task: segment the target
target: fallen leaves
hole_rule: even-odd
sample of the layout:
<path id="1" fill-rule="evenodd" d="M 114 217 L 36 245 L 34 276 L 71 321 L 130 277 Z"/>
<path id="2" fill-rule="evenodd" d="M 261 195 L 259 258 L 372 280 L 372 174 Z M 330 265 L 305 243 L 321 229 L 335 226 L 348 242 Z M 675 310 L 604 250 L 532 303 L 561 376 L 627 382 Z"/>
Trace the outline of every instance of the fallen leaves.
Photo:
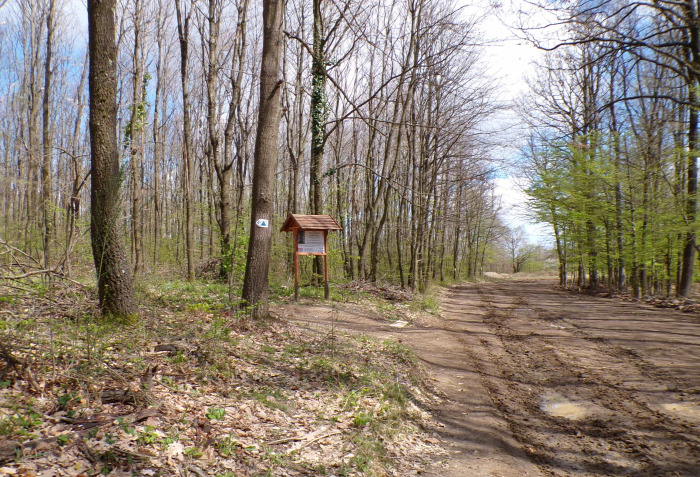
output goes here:
<path id="1" fill-rule="evenodd" d="M 413 378 L 421 373 L 397 344 L 303 327 L 279 320 L 254 329 L 238 326 L 228 315 L 209 312 L 176 313 L 165 308 L 139 330 L 89 328 L 90 333 L 79 334 L 81 323 L 66 322 L 59 335 L 50 316 L 39 324 L 32 342 L 13 355 L 32 365 L 38 385 L 29 384 L 20 373 L 0 390 L 0 400 L 8 411 L 0 415 L 0 430 L 6 430 L 0 449 L 0 475 L 24 476 L 167 475 L 250 475 L 269 471 L 278 476 L 330 473 L 360 474 L 369 469 L 379 475 L 410 475 L 423 466 L 428 456 L 442 453 L 439 441 L 421 429 L 431 416 L 419 406 L 431 393 Z M 49 329 L 54 334 L 50 338 L 41 334 Z M 1 427 L 3 422 L 12 423 L 12 427 Z"/>

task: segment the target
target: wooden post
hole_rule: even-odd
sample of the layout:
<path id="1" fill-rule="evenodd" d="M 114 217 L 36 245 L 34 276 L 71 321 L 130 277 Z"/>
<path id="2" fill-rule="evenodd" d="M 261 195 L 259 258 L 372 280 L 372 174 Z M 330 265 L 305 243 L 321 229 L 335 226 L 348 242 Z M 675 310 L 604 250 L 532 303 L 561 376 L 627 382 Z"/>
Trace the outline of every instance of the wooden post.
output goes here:
<path id="1" fill-rule="evenodd" d="M 298 301 L 299 283 L 299 269 L 298 246 L 298 229 L 293 230 L 294 242 L 294 281 L 295 297 L 295 301 Z"/>
<path id="2" fill-rule="evenodd" d="M 325 299 L 328 300 L 329 298 L 329 283 L 328 260 L 328 254 L 327 241 L 328 231 L 324 231 L 324 267 L 325 289 Z"/>

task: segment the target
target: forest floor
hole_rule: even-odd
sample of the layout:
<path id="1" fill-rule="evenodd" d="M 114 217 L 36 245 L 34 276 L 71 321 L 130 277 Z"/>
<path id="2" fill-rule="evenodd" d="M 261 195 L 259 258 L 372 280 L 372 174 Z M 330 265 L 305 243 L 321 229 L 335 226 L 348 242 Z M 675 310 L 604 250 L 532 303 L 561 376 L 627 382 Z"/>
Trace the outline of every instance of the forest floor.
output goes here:
<path id="1" fill-rule="evenodd" d="M 48 286 L 31 278 L 0 285 L 0 476 L 192 476 L 205 477 L 331 475 L 417 475 L 446 451 L 437 434 L 430 430 L 437 426 L 429 411 L 441 401 L 413 352 L 393 339 L 382 339 L 366 334 L 350 333 L 331 326 L 309 326 L 292 321 L 285 310 L 291 302 L 289 288 L 277 288 L 272 306 L 274 318 L 262 323 L 251 322 L 245 313 L 229 308 L 225 284 L 211 279 L 189 283 L 176 278 L 148 277 L 138 282 L 141 320 L 134 325 L 118 325 L 96 319 L 94 288 L 59 279 Z M 397 289 L 379 289 L 364 283 L 334 289 L 332 306 L 318 309 L 317 321 L 328 323 L 347 310 L 379 320 L 409 319 L 425 313 L 416 297 Z M 322 289 L 304 289 L 304 294 L 322 293 Z M 303 303 L 319 303 L 317 298 L 306 298 Z"/>
<path id="2" fill-rule="evenodd" d="M 93 322 L 89 314 L 57 313 L 63 303 L 85 300 L 84 309 L 92 299 L 71 286 L 43 301 L 39 293 L 32 301 L 0 295 L 0 475 L 37 476 L 149 475 L 180 476 L 405 475 L 462 476 L 579 475 L 692 476 L 700 466 L 700 315 L 643 304 L 555 290 L 552 279 L 495 280 L 442 289 L 440 309 L 422 304 L 400 290 L 347 286 L 329 303 L 303 297 L 298 303 L 282 297 L 273 307 L 277 319 L 256 326 L 220 306 L 222 290 L 188 284 L 142 286 L 143 322 L 127 329 Z"/>

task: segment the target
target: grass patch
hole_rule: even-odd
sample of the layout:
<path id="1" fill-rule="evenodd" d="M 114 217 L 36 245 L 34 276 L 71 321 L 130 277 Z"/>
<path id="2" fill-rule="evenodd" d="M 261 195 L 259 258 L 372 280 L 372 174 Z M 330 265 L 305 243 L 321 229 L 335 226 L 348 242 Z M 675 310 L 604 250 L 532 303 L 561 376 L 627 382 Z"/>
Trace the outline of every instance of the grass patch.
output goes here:
<path id="1" fill-rule="evenodd" d="M 137 290 L 139 294 L 149 301 L 154 301 L 158 304 L 167 306 L 171 311 L 182 311 L 208 313 L 217 310 L 228 310 L 235 309 L 239 302 L 238 297 L 232 303 L 228 298 L 229 294 L 228 284 L 220 281 L 206 280 L 201 279 L 190 281 L 175 277 L 165 277 L 154 275 L 149 277 L 144 277 L 137 281 Z M 241 294 L 238 290 L 234 290 L 233 296 L 237 297 Z"/>
<path id="2" fill-rule="evenodd" d="M 414 294 L 411 299 L 409 304 L 409 308 L 414 311 L 420 311 L 435 314 L 439 313 L 440 305 L 438 297 L 438 292 L 437 287 L 431 286 L 423 293 Z"/>
<path id="3" fill-rule="evenodd" d="M 281 389 L 261 388 L 252 390 L 248 395 L 251 398 L 259 402 L 268 408 L 273 409 L 277 409 L 283 412 L 288 412 L 288 407 L 285 403 L 285 398 Z"/>
<path id="4" fill-rule="evenodd" d="M 14 439 L 25 438 L 34 439 L 38 437 L 36 433 L 32 432 L 43 423 L 43 419 L 40 413 L 17 406 L 9 405 L 10 412 L 3 417 L 0 417 L 0 436 L 7 439 Z"/>
<path id="5" fill-rule="evenodd" d="M 366 293 L 353 290 L 341 285 L 329 284 L 329 301 L 341 303 L 346 303 L 357 302 L 366 297 Z M 299 299 L 321 300 L 325 300 L 325 285 L 317 286 L 307 284 L 299 286 Z M 270 288 L 272 302 L 282 302 L 294 297 L 294 285 L 276 285 L 272 284 Z"/>

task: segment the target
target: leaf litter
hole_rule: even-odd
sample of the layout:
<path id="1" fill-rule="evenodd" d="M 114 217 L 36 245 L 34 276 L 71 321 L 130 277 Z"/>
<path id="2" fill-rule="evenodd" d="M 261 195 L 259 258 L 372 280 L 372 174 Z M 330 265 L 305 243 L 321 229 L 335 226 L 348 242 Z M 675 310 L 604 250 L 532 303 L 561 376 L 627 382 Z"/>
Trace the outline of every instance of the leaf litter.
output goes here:
<path id="1" fill-rule="evenodd" d="M 405 358 L 411 352 L 398 343 L 295 324 L 281 317 L 263 324 L 251 323 L 236 313 L 224 310 L 195 310 L 170 307 L 162 300 L 152 300 L 144 309 L 142 323 L 128 328 L 98 322 L 89 311 L 58 312 L 49 306 L 40 309 L 24 307 L 20 301 L 3 318 L 0 340 L 4 344 L 0 356 L 0 475 L 35 476 L 86 476 L 107 475 L 182 476 L 416 475 L 444 452 L 439 440 L 427 431 L 433 418 L 425 409 L 428 401 L 440 399 L 425 386 L 426 378 L 417 361 Z M 80 301 L 91 304 L 91 296 Z"/>

